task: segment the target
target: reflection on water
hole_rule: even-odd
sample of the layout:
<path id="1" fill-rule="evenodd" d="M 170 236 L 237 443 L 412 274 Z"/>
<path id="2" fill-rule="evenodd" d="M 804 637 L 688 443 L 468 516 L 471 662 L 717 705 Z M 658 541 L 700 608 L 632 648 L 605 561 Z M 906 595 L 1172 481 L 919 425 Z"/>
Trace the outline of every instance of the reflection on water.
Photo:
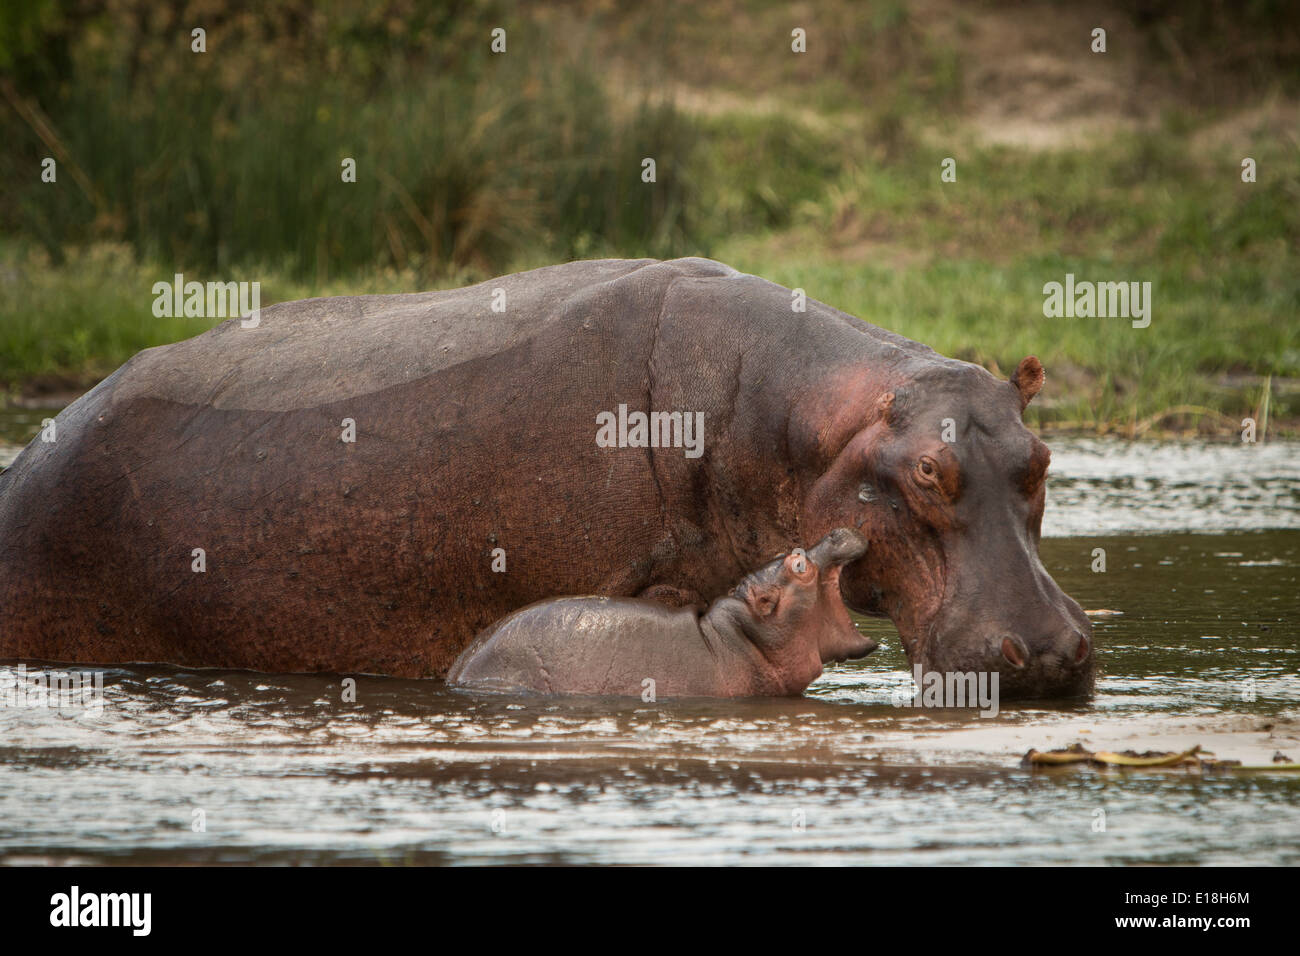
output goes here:
<path id="1" fill-rule="evenodd" d="M 1046 536 L 1087 535 L 1129 531 L 1158 532 L 1193 531 L 1218 532 L 1275 528 L 1300 528 L 1300 442 L 1272 442 L 1264 444 L 1183 442 L 1128 442 L 1111 439 L 1059 439 L 1051 439 L 1052 459 L 1043 532 Z"/>
<path id="2" fill-rule="evenodd" d="M 1170 749 L 1203 742 L 1223 757 L 1265 763 L 1276 748 L 1300 759 L 1300 529 L 1300 524 L 1297 446 L 1238 447 L 1057 440 L 1043 557 L 1056 579 L 1087 608 L 1122 612 L 1094 620 L 1101 676 L 1092 702 L 1011 704 L 987 721 L 969 712 L 894 708 L 895 691 L 911 687 L 905 660 L 888 623 L 862 622 L 884 646 L 867 660 L 832 667 L 801 700 L 640 702 L 505 699 L 450 691 L 438 682 L 359 677 L 356 703 L 344 702 L 337 675 L 270 675 L 146 666 L 106 670 L 103 713 L 0 705 L 0 861 L 230 862 L 975 863 L 1299 863 L 1300 779 L 1292 775 L 1020 769 L 1021 753 L 1083 741 L 1107 748 Z M 1106 573 L 1091 571 L 1096 548 L 1105 550 Z M 1105 810 L 1106 831 L 1096 833 L 1097 810 Z M 1185 528 L 1233 532 L 1187 535 Z M 21 426 L 34 432 L 45 412 Z"/>
<path id="3" fill-rule="evenodd" d="M 29 408 L 12 405 L 0 405 L 0 468 L 7 467 L 27 443 L 38 435 L 43 420 L 56 417 L 61 409 L 36 407 Z"/>

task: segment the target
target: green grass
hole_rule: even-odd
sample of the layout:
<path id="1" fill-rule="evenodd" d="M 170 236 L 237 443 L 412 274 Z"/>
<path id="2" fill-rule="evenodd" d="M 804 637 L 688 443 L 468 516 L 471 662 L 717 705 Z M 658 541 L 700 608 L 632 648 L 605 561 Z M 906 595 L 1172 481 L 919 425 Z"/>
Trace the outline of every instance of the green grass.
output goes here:
<path id="1" fill-rule="evenodd" d="M 716 250 L 727 261 L 937 348 L 941 352 L 1009 372 L 1025 354 L 1037 354 L 1049 370 L 1049 390 L 1028 416 L 1036 424 L 1059 423 L 1091 430 L 1200 427 L 1212 433 L 1257 412 L 1264 379 L 1277 379 L 1271 411 L 1275 424 L 1294 433 L 1300 396 L 1292 381 L 1300 374 L 1300 274 L 1294 253 L 1300 241 L 1300 156 L 1281 136 L 1262 135 L 1252 148 L 1268 176 L 1253 184 L 1242 184 L 1234 157 L 1197 158 L 1188 132 L 1118 136 L 1094 149 L 1046 153 L 969 145 L 951 150 L 959 157 L 957 183 L 941 183 L 937 150 L 905 161 L 851 166 L 786 233 L 736 237 Z M 1047 318 L 1042 314 L 1044 283 L 1063 280 L 1068 271 L 1079 280 L 1152 282 L 1152 325 L 1142 330 L 1119 318 Z M 1161 415 L 1189 405 L 1218 412 Z"/>
<path id="2" fill-rule="evenodd" d="M 1300 394 L 1285 383 L 1300 376 L 1300 272 L 1295 268 L 1300 164 L 1279 142 L 1264 143 L 1257 157 L 1270 174 L 1256 184 L 1242 184 L 1232 166 L 1191 161 L 1190 130 L 1179 141 L 1128 135 L 1086 152 L 1044 153 L 972 146 L 959 151 L 958 183 L 939 183 L 937 161 L 901 160 L 847 164 L 831 143 L 742 116 L 698 120 L 702 137 L 723 140 L 691 170 L 690 192 L 710 197 L 722 239 L 710 234 L 696 249 L 933 346 L 940 351 L 1007 374 L 1025 354 L 1037 354 L 1049 370 L 1049 388 L 1028 414 L 1031 424 L 1125 433 L 1195 428 L 1224 436 L 1243 416 L 1259 414 L 1263 379 L 1277 380 L 1271 396 L 1272 433 L 1296 433 Z M 9 245 L 0 250 L 0 381 L 12 384 L 45 380 L 91 383 L 142 348 L 183 338 L 208 328 L 207 320 L 153 318 L 151 285 L 173 271 L 160 264 L 141 264 L 126 246 L 96 246 L 55 267 L 29 246 Z M 304 280 L 282 267 L 251 268 L 247 274 L 261 281 L 264 304 L 306 296 L 446 287 L 488 277 L 492 270 L 470 264 L 432 279 L 417 269 L 375 268 L 322 281 Z M 1068 271 L 1081 280 L 1148 280 L 1153 286 L 1152 325 L 1136 330 L 1123 318 L 1046 318 L 1042 313 L 1044 282 L 1061 280 Z M 603 239 L 573 251 L 575 255 L 623 254 L 617 242 Z M 515 257 L 503 272 L 556 260 L 537 251 Z M 751 174 L 739 179 L 726 174 L 748 155 Z"/>
<path id="3" fill-rule="evenodd" d="M 494 4 L 480 4 L 418 30 L 427 11 L 407 10 L 403 31 L 360 10 L 336 10 L 343 37 L 332 36 L 333 21 L 314 16 L 314 29 L 288 33 L 273 18 L 243 17 L 212 31 L 210 54 L 191 54 L 170 31 L 146 28 L 126 14 L 87 21 L 78 35 L 67 82 L 30 82 L 31 89 L 0 100 L 1 178 L 15 199 L 0 206 L 3 232 L 42 244 L 56 265 L 71 248 L 105 241 L 127 244 L 142 262 L 166 262 L 175 271 L 243 272 L 270 264 L 277 272 L 317 284 L 382 268 L 411 269 L 434 281 L 468 266 L 489 273 L 529 250 L 544 249 L 555 259 L 571 258 L 598 240 L 635 254 L 668 255 L 685 250 L 702 207 L 688 191 L 692 179 L 670 173 L 690 166 L 698 132 L 677 111 L 649 96 L 616 103 L 594 64 L 553 37 L 515 37 L 527 53 L 493 56 L 486 45 L 490 27 L 506 17 Z M 58 182 L 45 184 L 32 171 L 50 154 L 60 157 Z M 663 172 L 652 186 L 640 181 L 642 158 L 653 157 Z M 343 181 L 343 160 L 355 160 L 356 182 Z M 278 12 L 304 15 L 291 0 L 277 0 Z M 349 65 L 345 56 L 369 51 L 371 55 Z"/>
<path id="4" fill-rule="evenodd" d="M 21 255 L 11 247 L 0 261 L 0 380 L 14 386 L 34 381 L 47 387 L 92 383 L 139 349 L 190 336 L 207 328 L 207 321 L 153 318 L 149 293 L 152 282 L 162 278 L 137 265 L 128 251 L 100 249 L 55 268 L 41 255 Z"/>
<path id="5" fill-rule="evenodd" d="M 84 251 L 72 249 L 63 265 L 53 267 L 44 252 L 14 244 L 0 245 L 0 383 L 15 391 L 29 390 L 62 392 L 89 387 L 140 350 L 197 335 L 223 320 L 188 317 L 155 317 L 153 283 L 173 281 L 170 267 L 139 263 L 127 247 L 102 245 Z M 261 283 L 261 305 L 313 296 L 373 293 L 456 286 L 472 275 L 465 272 L 449 273 L 441 283 L 426 283 L 412 271 L 380 270 L 321 283 L 305 283 L 280 270 L 251 268 L 248 275 Z M 192 273 L 186 279 L 206 279 L 211 277 Z"/>
<path id="6" fill-rule="evenodd" d="M 1032 424 L 1138 435 L 1179 428 L 1226 435 L 1242 417 L 1257 414 L 1268 381 L 1272 433 L 1300 434 L 1300 153 L 1293 131 L 1257 119 L 1223 135 L 1232 85 L 1216 73 L 1156 128 L 1117 125 L 1078 147 L 1043 150 L 985 145 L 963 121 L 969 101 L 967 53 L 893 0 L 819 5 L 803 14 L 818 55 L 789 56 L 789 12 L 784 4 L 708 7 L 668 28 L 661 17 L 594 3 L 511 20 L 496 2 L 412 8 L 394 19 L 328 2 L 329 16 L 311 18 L 300 0 L 277 0 L 213 29 L 208 57 L 174 50 L 174 30 L 117 11 L 41 37 L 79 7 L 51 0 L 0 38 L 0 72 L 48 122 L 0 105 L 0 181 L 7 195 L 0 213 L 0 386 L 16 391 L 88 386 L 140 349 L 203 332 L 208 320 L 153 317 L 151 285 L 181 270 L 191 279 L 260 280 L 263 305 L 304 296 L 441 288 L 576 257 L 710 255 L 1005 375 L 1027 353 L 1047 365 L 1049 388 L 1028 412 Z M 1042 286 L 1071 272 L 1080 280 L 1152 282 L 1152 326 L 1134 330 L 1125 319 L 1045 319 Z M 1260 87 L 1276 93 L 1287 44 L 1257 30 Z M 32 175 L 52 139 L 64 156 L 57 186 Z M 490 26 L 509 21 L 511 55 L 491 57 L 485 42 Z M 644 94 L 678 78 L 688 90 L 680 101 Z M 1239 163 L 1246 151 L 1259 162 L 1259 182 L 1242 184 Z M 343 184 L 338 162 L 355 157 L 359 181 Z M 939 162 L 957 158 L 957 183 L 940 182 Z M 641 158 L 656 159 L 658 182 L 641 182 Z M 1258 15 L 1286 29 L 1289 14 L 1271 6 Z M 1176 41 L 1196 58 L 1195 32 Z M 1213 86 L 1216 106 L 1197 102 Z"/>
<path id="7" fill-rule="evenodd" d="M 1097 260 L 1026 260 L 1004 265 L 972 260 L 943 261 L 912 267 L 864 263 L 849 266 L 821 261 L 814 254 L 772 256 L 767 249 L 738 243 L 727 258 L 733 265 L 789 286 L 803 287 L 812 297 L 955 356 L 1008 375 L 1023 356 L 1036 353 L 1048 369 L 1048 388 L 1027 414 L 1031 424 L 1065 426 L 1090 431 L 1120 430 L 1181 406 L 1207 407 L 1234 421 L 1254 412 L 1260 396 L 1251 378 L 1246 385 L 1220 386 L 1216 372 L 1257 365 L 1261 356 L 1297 358 L 1295 328 L 1262 308 L 1237 309 L 1221 303 L 1210 307 L 1192 290 L 1178 288 L 1178 276 L 1150 272 L 1155 303 L 1151 327 L 1134 330 L 1127 319 L 1050 319 L 1042 316 L 1042 283 L 1072 270 L 1079 278 L 1115 276 L 1113 263 Z M 1187 414 L 1154 421 L 1156 429 L 1191 427 L 1202 416 L 1210 429 L 1226 428 L 1219 417 Z M 1300 414 L 1295 391 L 1273 396 L 1273 422 Z"/>

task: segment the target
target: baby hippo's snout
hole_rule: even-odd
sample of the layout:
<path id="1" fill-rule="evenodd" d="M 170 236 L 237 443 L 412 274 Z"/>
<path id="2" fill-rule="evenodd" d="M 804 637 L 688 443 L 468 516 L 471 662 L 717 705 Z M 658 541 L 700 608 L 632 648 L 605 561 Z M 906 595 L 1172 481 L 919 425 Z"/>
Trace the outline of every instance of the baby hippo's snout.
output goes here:
<path id="1" fill-rule="evenodd" d="M 818 567 L 820 576 L 817 601 L 809 616 L 807 627 L 819 633 L 818 645 L 822 663 L 838 662 L 865 657 L 878 648 L 877 642 L 867 635 L 860 633 L 850 617 L 840 591 L 840 575 L 844 566 L 865 556 L 869 546 L 866 537 L 853 528 L 841 527 L 831 531 L 809 551 L 809 557 Z"/>
<path id="2" fill-rule="evenodd" d="M 824 571 L 840 567 L 864 556 L 868 549 L 867 539 L 859 532 L 849 527 L 840 527 L 829 532 L 808 554 L 815 564 Z"/>

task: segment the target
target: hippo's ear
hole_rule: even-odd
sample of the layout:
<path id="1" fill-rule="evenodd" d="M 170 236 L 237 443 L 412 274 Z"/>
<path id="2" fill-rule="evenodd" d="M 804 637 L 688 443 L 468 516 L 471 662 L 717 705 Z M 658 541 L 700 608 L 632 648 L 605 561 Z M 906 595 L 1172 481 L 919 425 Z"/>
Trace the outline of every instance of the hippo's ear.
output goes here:
<path id="1" fill-rule="evenodd" d="M 1033 398 L 1041 389 L 1045 381 L 1045 372 L 1039 360 L 1034 356 L 1028 356 L 1021 361 L 1010 379 L 1010 383 L 1018 390 L 1021 401 L 1021 411 L 1025 409 Z"/>
<path id="2" fill-rule="evenodd" d="M 893 419 L 895 412 L 896 393 L 892 391 L 887 391 L 880 396 L 877 400 L 875 408 L 875 412 L 877 416 L 888 424 L 893 424 Z"/>
<path id="3" fill-rule="evenodd" d="M 745 590 L 744 599 L 752 614 L 759 619 L 763 619 L 771 615 L 775 610 L 779 601 L 779 592 L 777 588 L 771 587 L 750 587 Z"/>

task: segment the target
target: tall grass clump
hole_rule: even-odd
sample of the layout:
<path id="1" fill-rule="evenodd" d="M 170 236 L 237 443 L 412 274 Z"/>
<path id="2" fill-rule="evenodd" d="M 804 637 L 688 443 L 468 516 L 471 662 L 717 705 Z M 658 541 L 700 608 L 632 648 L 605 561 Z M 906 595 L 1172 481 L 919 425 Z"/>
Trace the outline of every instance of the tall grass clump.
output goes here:
<path id="1" fill-rule="evenodd" d="M 10 54 L 0 129 L 9 144 L 0 171 L 14 195 L 0 214 L 5 230 L 36 239 L 58 263 L 66 247 L 98 241 L 126 243 L 139 257 L 197 271 L 272 265 L 295 277 L 321 281 L 358 270 L 391 267 L 437 276 L 453 270 L 492 272 L 529 253 L 561 258 L 607 247 L 628 255 L 672 255 L 688 248 L 696 230 L 688 169 L 697 140 L 692 126 L 667 102 L 615 103 L 583 56 L 533 30 L 507 34 L 507 53 L 494 55 L 489 48 L 493 26 L 512 21 L 494 4 L 388 4 L 380 15 L 340 3 L 321 7 L 296 0 L 235 3 L 215 20 L 199 2 L 161 10 L 145 0 L 125 0 L 95 14 L 77 3 L 47 2 L 27 46 L 41 46 L 32 64 L 61 60 L 69 73 L 54 77 Z M 38 181 L 40 159 L 53 153 L 60 161 L 57 185 Z M 207 53 L 192 52 L 191 27 L 205 25 Z M 655 159 L 657 182 L 642 182 L 642 159 Z M 342 163 L 356 163 L 356 182 L 343 182 Z"/>

